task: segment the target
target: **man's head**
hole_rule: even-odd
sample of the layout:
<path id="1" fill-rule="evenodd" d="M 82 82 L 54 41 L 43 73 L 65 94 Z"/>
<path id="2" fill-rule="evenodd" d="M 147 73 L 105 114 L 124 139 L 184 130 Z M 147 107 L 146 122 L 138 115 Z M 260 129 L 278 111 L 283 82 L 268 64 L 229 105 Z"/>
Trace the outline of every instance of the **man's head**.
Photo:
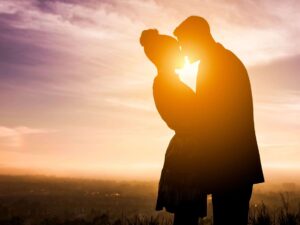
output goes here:
<path id="1" fill-rule="evenodd" d="M 191 16 L 186 19 L 174 30 L 174 34 L 177 38 L 180 45 L 184 54 L 188 56 L 191 61 L 201 60 L 205 55 L 210 47 L 215 41 L 211 35 L 209 25 L 207 21 L 203 18 L 198 16 Z"/>

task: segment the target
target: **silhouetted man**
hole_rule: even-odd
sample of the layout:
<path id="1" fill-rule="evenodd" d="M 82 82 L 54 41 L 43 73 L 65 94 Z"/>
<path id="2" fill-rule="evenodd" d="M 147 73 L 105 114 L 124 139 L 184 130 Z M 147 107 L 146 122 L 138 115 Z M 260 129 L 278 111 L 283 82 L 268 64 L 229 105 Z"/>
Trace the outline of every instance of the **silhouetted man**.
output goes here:
<path id="1" fill-rule="evenodd" d="M 252 97 L 249 79 L 247 72 L 242 62 L 231 52 L 215 41 L 211 35 L 209 26 L 206 20 L 200 17 L 192 16 L 183 21 L 173 32 L 178 39 L 184 53 L 189 56 L 190 61 L 195 61 L 200 60 L 197 82 L 197 88 L 196 92 L 199 111 L 199 128 L 197 131 L 200 142 L 199 155 L 203 155 L 199 158 L 199 179 L 200 187 L 204 188 L 207 192 L 212 194 L 214 225 L 221 225 L 229 224 L 246 225 L 248 218 L 249 202 L 251 197 L 253 184 L 257 183 L 264 182 L 259 153 L 256 139 L 254 126 Z"/>

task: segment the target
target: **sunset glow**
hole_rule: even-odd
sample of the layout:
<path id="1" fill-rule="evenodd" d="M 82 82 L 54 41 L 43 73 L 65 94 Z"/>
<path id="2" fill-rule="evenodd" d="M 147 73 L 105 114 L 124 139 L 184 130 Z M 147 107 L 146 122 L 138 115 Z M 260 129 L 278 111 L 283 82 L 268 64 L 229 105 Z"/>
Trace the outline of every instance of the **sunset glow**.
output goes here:
<path id="1" fill-rule="evenodd" d="M 174 70 L 176 71 L 182 81 L 188 85 L 195 91 L 196 89 L 196 80 L 198 69 L 198 68 L 200 61 L 197 61 L 191 64 L 187 56 L 185 56 L 185 60 L 184 67 L 179 69 Z"/>
<path id="2" fill-rule="evenodd" d="M 176 26 L 188 16 L 195 15 L 203 16 L 210 24 L 213 37 L 226 48 L 235 53 L 246 66 L 251 81 L 254 104 L 255 128 L 263 167 L 270 165 L 298 165 L 300 160 L 300 81 L 299 77 L 300 43 L 300 1 L 276 1 L 270 0 L 254 1 L 204 1 L 192 0 L 188 2 L 180 0 L 143 1 L 131 0 L 126 1 L 112 0 L 95 1 L 91 0 L 40 1 L 36 0 L 0 0 L 0 92 L 1 109 L 0 138 L 0 173 L 32 173 L 74 175 L 90 175 L 110 177 L 158 179 L 163 162 L 166 149 L 173 133 L 161 119 L 155 107 L 152 94 L 152 86 L 156 71 L 152 63 L 147 59 L 139 42 L 140 33 L 145 29 L 156 28 L 162 34 L 172 35 Z M 177 71 L 181 79 L 195 90 L 196 73 L 199 62 L 190 64 L 187 57 L 185 67 Z"/>

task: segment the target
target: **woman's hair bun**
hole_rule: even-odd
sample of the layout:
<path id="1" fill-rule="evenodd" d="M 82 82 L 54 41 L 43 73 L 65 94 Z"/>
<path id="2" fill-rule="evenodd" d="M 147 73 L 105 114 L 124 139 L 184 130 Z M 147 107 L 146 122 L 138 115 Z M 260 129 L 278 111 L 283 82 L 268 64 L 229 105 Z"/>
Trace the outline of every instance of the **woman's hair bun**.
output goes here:
<path id="1" fill-rule="evenodd" d="M 157 29 L 149 29 L 145 30 L 141 33 L 140 42 L 141 45 L 144 46 L 150 43 L 154 43 L 152 42 L 158 37 L 159 33 Z"/>

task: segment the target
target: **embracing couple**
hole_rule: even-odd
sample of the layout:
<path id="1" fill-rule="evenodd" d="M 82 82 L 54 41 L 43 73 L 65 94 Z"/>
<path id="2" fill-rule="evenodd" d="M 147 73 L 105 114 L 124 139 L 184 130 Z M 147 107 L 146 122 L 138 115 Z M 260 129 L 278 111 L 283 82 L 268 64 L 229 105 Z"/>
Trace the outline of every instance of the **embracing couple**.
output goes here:
<path id="1" fill-rule="evenodd" d="M 164 208 L 169 212 L 174 213 L 174 225 L 198 225 L 198 219 L 207 216 L 207 195 L 212 194 L 213 214 L 213 225 L 246 225 L 248 220 L 249 201 L 251 197 L 253 184 L 264 182 L 264 178 L 255 134 L 253 114 L 253 104 L 249 78 L 245 67 L 238 57 L 218 43 L 213 39 L 207 21 L 201 17 L 191 16 L 186 19 L 175 29 L 174 34 L 177 39 L 167 35 L 161 35 L 155 28 L 143 31 L 140 38 L 140 42 L 146 55 L 157 68 L 157 75 L 154 80 L 153 87 L 153 93 L 156 107 L 162 118 L 175 133 L 166 151 L 164 165 L 160 177 L 156 210 L 160 210 Z M 175 73 L 175 68 L 183 67 L 184 55 L 188 55 L 190 62 L 200 61 L 197 79 L 196 93 L 189 87 L 183 83 Z"/>

